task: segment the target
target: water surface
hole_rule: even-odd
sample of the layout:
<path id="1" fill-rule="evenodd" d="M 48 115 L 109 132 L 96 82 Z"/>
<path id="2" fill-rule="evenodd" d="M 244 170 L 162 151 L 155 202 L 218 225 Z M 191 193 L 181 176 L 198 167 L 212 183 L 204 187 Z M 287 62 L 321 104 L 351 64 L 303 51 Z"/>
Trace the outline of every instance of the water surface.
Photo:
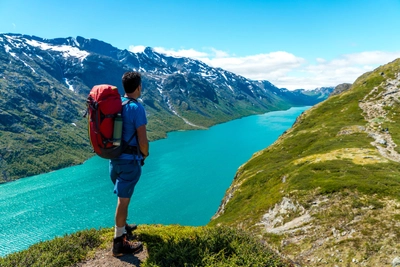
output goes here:
<path id="1" fill-rule="evenodd" d="M 291 127 L 297 116 L 310 107 L 299 107 L 286 110 L 251 116 L 214 126 L 207 130 L 200 130 L 168 133 L 168 138 L 151 142 L 150 147 L 151 155 L 146 161 L 141 179 L 137 185 L 129 209 L 129 222 L 140 224 L 176 224 L 198 226 L 207 224 L 216 211 L 239 166 L 246 162 L 254 153 L 269 146 L 286 130 Z M 113 193 L 113 186 L 108 175 L 108 161 L 95 156 L 81 165 L 23 179 L 0 185 L 0 256 L 24 249 L 35 243 L 88 228 L 112 227 L 114 223 L 115 206 L 117 198 Z"/>

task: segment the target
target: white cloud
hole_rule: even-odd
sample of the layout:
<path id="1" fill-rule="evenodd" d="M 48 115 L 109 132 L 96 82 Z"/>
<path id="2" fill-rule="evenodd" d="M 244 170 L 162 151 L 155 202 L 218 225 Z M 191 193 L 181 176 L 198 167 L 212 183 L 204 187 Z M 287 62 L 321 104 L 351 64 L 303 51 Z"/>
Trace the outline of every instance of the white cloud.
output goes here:
<path id="1" fill-rule="evenodd" d="M 304 86 L 312 87 L 331 86 L 335 86 L 341 83 L 352 83 L 360 76 L 366 72 L 371 71 L 377 67 L 388 63 L 400 57 L 400 52 L 368 51 L 364 52 L 342 55 L 330 61 L 322 61 L 317 59 L 317 64 L 314 65 L 310 64 L 304 67 L 304 72 L 309 78 L 309 84 L 303 84 L 304 88 L 309 89 Z"/>
<path id="2" fill-rule="evenodd" d="M 135 53 L 140 53 L 144 51 L 146 47 L 142 45 L 138 45 L 138 46 L 131 45 L 128 50 Z"/>
<path id="3" fill-rule="evenodd" d="M 168 56 L 181 57 L 186 57 L 198 59 L 198 58 L 202 58 L 207 56 L 207 53 L 203 52 L 200 52 L 193 49 L 181 49 L 177 51 L 176 51 L 172 49 L 168 49 L 161 47 L 155 47 L 153 48 L 156 52 L 164 54 Z M 142 45 L 138 45 L 138 46 L 131 45 L 130 47 L 129 45 L 129 51 L 136 53 L 142 52 L 144 51 L 146 47 Z"/>
<path id="4" fill-rule="evenodd" d="M 276 52 L 272 52 L 267 54 L 260 54 L 241 57 L 229 57 L 208 59 L 204 62 L 214 67 L 220 67 L 253 80 L 272 80 L 285 75 L 293 69 L 299 68 L 305 61 L 304 59 L 283 51 Z"/>
<path id="5" fill-rule="evenodd" d="M 320 57 L 315 59 L 315 63 L 285 51 L 281 51 L 238 57 L 214 48 L 204 48 L 202 52 L 192 49 L 183 49 L 177 50 L 158 47 L 154 51 L 172 56 L 188 57 L 200 60 L 213 67 L 219 67 L 250 79 L 257 80 L 267 80 L 276 86 L 281 88 L 296 89 L 300 88 L 307 89 L 313 89 L 326 86 L 335 86 L 341 83 L 352 83 L 362 74 L 379 66 L 390 62 L 400 57 L 400 52 L 368 51 L 357 53 L 341 55 L 336 58 L 329 60 Z"/>
<path id="6" fill-rule="evenodd" d="M 196 58 L 202 58 L 207 56 L 207 53 L 194 50 L 195 49 L 181 49 L 177 51 L 176 51 L 172 49 L 167 49 L 160 47 L 155 47 L 154 49 L 156 52 L 165 54 L 169 56 L 182 57 L 186 57 L 198 59 Z"/>
<path id="7" fill-rule="evenodd" d="M 226 52 L 221 50 L 218 50 L 214 48 L 210 48 L 211 50 L 214 54 L 216 58 L 222 58 L 227 57 L 230 55 Z"/>

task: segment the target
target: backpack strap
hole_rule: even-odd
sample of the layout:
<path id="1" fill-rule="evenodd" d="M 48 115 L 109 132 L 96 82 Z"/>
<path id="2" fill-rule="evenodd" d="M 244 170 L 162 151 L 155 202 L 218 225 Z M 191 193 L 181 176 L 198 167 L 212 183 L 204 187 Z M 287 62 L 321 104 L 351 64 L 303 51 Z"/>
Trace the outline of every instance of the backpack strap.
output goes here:
<path id="1" fill-rule="evenodd" d="M 128 145 L 127 148 L 129 147 L 129 144 L 136 135 L 137 145 L 137 152 L 139 156 L 141 154 L 140 151 L 138 139 L 137 135 L 137 131 L 136 130 L 127 142 Z M 133 98 L 128 98 L 128 99 L 123 101 L 122 103 L 122 107 L 123 106 L 127 105 L 132 102 L 136 102 L 137 104 L 137 100 Z M 127 150 L 126 148 L 125 150 Z"/>
<path id="2" fill-rule="evenodd" d="M 137 132 L 136 130 L 127 142 L 128 146 L 129 144 L 136 135 L 137 133 Z"/>
<path id="3" fill-rule="evenodd" d="M 129 104 L 131 102 L 136 102 L 137 104 L 137 100 L 133 98 L 128 98 L 128 99 L 122 102 L 122 106 Z"/>

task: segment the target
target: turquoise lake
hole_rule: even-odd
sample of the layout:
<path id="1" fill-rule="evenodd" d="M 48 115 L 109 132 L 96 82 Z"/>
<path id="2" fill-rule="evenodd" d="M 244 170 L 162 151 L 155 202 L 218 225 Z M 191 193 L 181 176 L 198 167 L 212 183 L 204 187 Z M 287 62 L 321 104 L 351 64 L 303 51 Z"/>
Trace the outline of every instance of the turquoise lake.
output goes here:
<path id="1" fill-rule="evenodd" d="M 205 130 L 183 131 L 169 133 L 167 138 L 150 143 L 150 156 L 146 161 L 141 179 L 137 185 L 129 209 L 128 223 L 140 224 L 176 224 L 198 226 L 207 224 L 218 208 L 225 193 L 232 181 L 239 166 L 248 161 L 254 153 L 265 148 L 271 144 L 286 130 L 291 127 L 297 116 L 310 107 L 298 107 L 283 111 L 270 112 L 262 115 L 255 115 L 217 125 Z M 114 226 L 114 217 L 117 198 L 113 193 L 113 186 L 108 174 L 108 161 L 96 156 L 88 160 L 84 164 L 44 174 L 26 178 L 0 185 L 0 257 L 27 248 L 32 244 L 85 229 L 110 227 Z"/>

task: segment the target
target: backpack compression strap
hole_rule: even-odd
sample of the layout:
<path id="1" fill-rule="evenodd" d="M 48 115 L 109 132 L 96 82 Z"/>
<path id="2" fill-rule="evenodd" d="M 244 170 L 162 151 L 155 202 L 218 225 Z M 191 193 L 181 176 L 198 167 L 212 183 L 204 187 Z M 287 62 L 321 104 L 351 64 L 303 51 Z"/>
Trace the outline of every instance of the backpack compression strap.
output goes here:
<path id="1" fill-rule="evenodd" d="M 137 154 L 140 155 L 141 153 L 140 151 L 138 139 L 137 135 L 137 131 L 135 131 L 128 141 L 127 143 L 128 145 L 126 149 L 123 151 L 125 151 L 129 148 L 129 144 L 136 135 L 137 147 L 136 145 L 137 150 Z M 137 104 L 137 100 L 133 98 L 128 98 L 128 99 L 122 102 L 122 106 L 128 105 L 131 102 L 136 102 Z"/>

